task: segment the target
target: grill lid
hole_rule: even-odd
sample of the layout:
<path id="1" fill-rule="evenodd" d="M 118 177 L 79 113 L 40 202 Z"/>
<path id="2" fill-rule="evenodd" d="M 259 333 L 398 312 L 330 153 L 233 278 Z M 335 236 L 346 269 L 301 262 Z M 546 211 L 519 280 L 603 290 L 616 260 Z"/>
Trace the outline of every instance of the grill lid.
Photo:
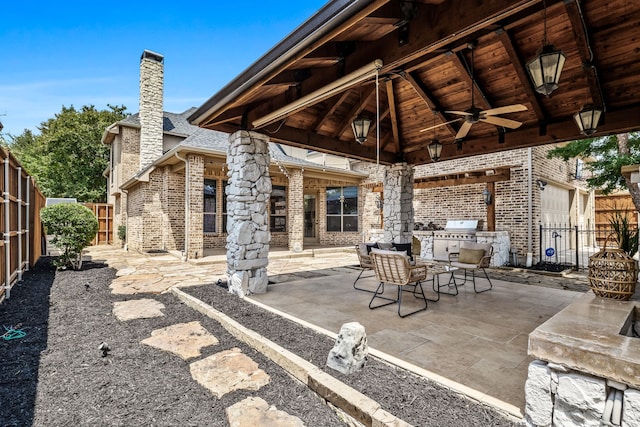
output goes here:
<path id="1" fill-rule="evenodd" d="M 474 232 L 478 230 L 479 222 L 478 220 L 448 220 L 445 227 L 445 231 L 464 232 Z"/>

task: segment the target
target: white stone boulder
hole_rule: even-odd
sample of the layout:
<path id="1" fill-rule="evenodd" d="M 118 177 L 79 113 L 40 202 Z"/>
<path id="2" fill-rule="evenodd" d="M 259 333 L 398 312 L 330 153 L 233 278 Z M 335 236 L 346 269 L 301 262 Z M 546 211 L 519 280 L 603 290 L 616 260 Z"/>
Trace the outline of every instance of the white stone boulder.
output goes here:
<path id="1" fill-rule="evenodd" d="M 357 322 L 352 322 L 342 325 L 335 344 L 328 356 L 327 361 L 327 366 L 344 374 L 350 374 L 358 371 L 364 366 L 368 352 L 368 348 L 367 339 L 364 326 Z"/>

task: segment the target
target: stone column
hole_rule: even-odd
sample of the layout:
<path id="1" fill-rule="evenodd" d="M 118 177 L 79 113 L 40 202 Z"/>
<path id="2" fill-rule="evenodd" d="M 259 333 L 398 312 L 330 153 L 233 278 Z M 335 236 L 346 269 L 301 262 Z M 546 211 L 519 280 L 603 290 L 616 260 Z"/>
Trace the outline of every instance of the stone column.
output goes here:
<path id="1" fill-rule="evenodd" d="M 398 163 L 388 168 L 385 174 L 384 183 L 384 203 L 383 207 L 384 229 L 384 241 L 396 243 L 411 243 L 414 223 L 413 200 L 413 180 L 414 172 L 413 167 L 405 163 Z"/>
<path id="2" fill-rule="evenodd" d="M 267 271 L 270 237 L 267 210 L 272 187 L 269 172 L 270 159 L 268 141 L 268 137 L 254 132 L 238 131 L 230 136 L 227 158 L 229 180 L 227 190 L 227 213 L 228 217 L 227 228 L 227 268 L 229 291 L 240 296 L 250 293 L 262 293 L 266 292 L 268 282 Z"/>
<path id="3" fill-rule="evenodd" d="M 188 179 L 189 181 L 188 207 L 189 223 L 187 257 L 189 259 L 196 259 L 203 256 L 204 248 L 203 214 L 204 204 L 204 157 L 200 155 L 191 154 L 186 157 L 190 167 L 186 169 L 189 173 Z"/>
<path id="4" fill-rule="evenodd" d="M 303 250 L 304 230 L 304 199 L 303 174 L 303 170 L 293 170 L 290 174 L 288 192 L 288 246 L 290 251 L 295 252 L 300 252 Z"/>

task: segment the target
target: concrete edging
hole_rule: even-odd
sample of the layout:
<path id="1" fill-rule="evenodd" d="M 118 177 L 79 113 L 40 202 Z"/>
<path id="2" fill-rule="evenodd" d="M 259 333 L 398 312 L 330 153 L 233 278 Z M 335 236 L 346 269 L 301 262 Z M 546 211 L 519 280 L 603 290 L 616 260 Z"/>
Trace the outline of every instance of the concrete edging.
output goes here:
<path id="1" fill-rule="evenodd" d="M 231 334 L 268 357 L 324 399 L 340 409 L 364 425 L 369 427 L 407 427 L 411 425 L 382 409 L 380 404 L 356 390 L 333 377 L 314 365 L 255 332 L 245 327 L 227 315 L 216 310 L 209 305 L 186 293 L 174 286 L 169 290 L 184 303 L 195 310 L 217 321 Z"/>

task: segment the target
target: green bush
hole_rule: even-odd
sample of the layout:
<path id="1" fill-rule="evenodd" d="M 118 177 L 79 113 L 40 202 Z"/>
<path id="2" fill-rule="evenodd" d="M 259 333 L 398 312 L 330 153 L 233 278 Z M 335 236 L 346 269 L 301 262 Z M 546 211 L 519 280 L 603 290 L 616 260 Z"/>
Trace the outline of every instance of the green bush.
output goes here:
<path id="1" fill-rule="evenodd" d="M 82 250 L 89 245 L 96 235 L 99 226 L 98 221 L 91 210 L 79 204 L 67 203 L 62 203 L 43 208 L 41 211 L 41 219 L 46 229 L 47 235 L 53 236 L 52 243 L 63 252 L 55 262 L 57 268 L 64 268 L 71 267 L 76 270 L 82 269 Z"/>
<path id="2" fill-rule="evenodd" d="M 120 240 L 124 242 L 126 239 L 126 226 L 124 225 L 120 225 L 118 228 L 118 237 Z"/>

